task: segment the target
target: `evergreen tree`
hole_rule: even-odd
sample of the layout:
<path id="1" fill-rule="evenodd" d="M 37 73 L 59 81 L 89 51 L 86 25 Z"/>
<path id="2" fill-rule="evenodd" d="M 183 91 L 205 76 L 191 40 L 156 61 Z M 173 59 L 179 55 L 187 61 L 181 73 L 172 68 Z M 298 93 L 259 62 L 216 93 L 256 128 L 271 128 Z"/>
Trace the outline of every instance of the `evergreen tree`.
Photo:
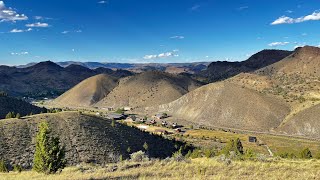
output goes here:
<path id="1" fill-rule="evenodd" d="M 51 137 L 49 136 L 50 132 L 49 126 L 48 126 L 47 122 L 42 122 L 39 126 L 39 131 L 36 137 L 36 150 L 34 156 L 33 164 L 33 168 L 36 172 L 45 173 L 54 173 L 61 169 L 65 167 L 64 152 L 64 148 L 59 147 L 59 138 Z"/>
<path id="2" fill-rule="evenodd" d="M 15 117 L 14 112 L 9 112 L 6 116 L 5 118 L 8 119 L 14 118 Z"/>
<path id="3" fill-rule="evenodd" d="M 147 143 L 145 142 L 143 146 L 143 148 L 147 151 L 148 151 L 148 147 L 149 148 Z"/>
<path id="4" fill-rule="evenodd" d="M 303 150 L 300 152 L 300 157 L 304 159 L 308 159 L 312 158 L 312 154 L 309 148 L 307 148 Z"/>
<path id="5" fill-rule="evenodd" d="M 21 117 L 20 113 L 17 113 L 16 116 L 17 119 L 20 119 Z"/>

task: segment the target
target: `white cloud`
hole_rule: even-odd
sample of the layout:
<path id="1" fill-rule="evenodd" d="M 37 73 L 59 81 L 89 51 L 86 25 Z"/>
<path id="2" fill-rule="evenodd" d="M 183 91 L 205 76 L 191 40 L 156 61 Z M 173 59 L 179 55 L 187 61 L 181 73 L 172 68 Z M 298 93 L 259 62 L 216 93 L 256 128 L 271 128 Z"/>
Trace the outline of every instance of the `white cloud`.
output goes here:
<path id="1" fill-rule="evenodd" d="M 177 57 L 180 55 L 176 54 L 178 51 L 179 50 L 174 50 L 171 52 L 167 52 L 156 55 L 146 55 L 145 54 L 144 59 L 148 60 L 152 59 L 163 58 L 173 57 Z"/>
<path id="2" fill-rule="evenodd" d="M 9 8 L 6 7 L 3 1 L 0 1 L 0 22 L 9 21 L 15 22 L 16 21 L 28 20 L 28 17 L 26 15 L 22 14 L 18 14 L 16 11 L 9 7 Z"/>
<path id="3" fill-rule="evenodd" d="M 199 9 L 201 6 L 199 5 L 195 5 L 190 8 L 191 11 L 195 11 Z"/>
<path id="4" fill-rule="evenodd" d="M 298 18 L 293 18 L 286 16 L 282 16 L 277 19 L 273 22 L 272 21 L 271 25 L 288 24 L 300 23 L 308 21 L 315 21 L 320 20 L 320 12 L 316 11 L 315 12 L 309 15 L 300 17 Z"/>
<path id="5" fill-rule="evenodd" d="M 305 33 L 300 34 L 303 36 L 307 36 L 309 34 Z"/>
<path id="6" fill-rule="evenodd" d="M 81 33 L 83 31 L 81 30 L 77 30 L 73 31 L 64 31 L 60 33 L 65 34 L 66 34 L 74 32 L 75 33 Z"/>
<path id="7" fill-rule="evenodd" d="M 46 23 L 36 22 L 38 23 L 26 24 L 26 27 L 36 27 L 45 28 L 50 26 L 48 25 L 50 24 Z"/>
<path id="8" fill-rule="evenodd" d="M 34 16 L 33 18 L 36 20 L 52 20 L 52 18 L 45 17 L 41 16 Z"/>
<path id="9" fill-rule="evenodd" d="M 240 11 L 245 10 L 249 8 L 249 6 L 241 6 L 243 7 L 239 7 L 238 10 Z"/>
<path id="10" fill-rule="evenodd" d="M 291 10 L 288 10 L 285 12 L 290 14 L 294 12 Z"/>
<path id="11" fill-rule="evenodd" d="M 186 37 L 182 36 L 174 36 L 170 37 L 170 39 L 184 39 Z"/>
<path id="12" fill-rule="evenodd" d="M 9 54 L 14 55 L 19 55 L 17 56 L 24 55 L 29 55 L 29 52 L 25 51 L 23 52 L 13 52 Z"/>
<path id="13" fill-rule="evenodd" d="M 97 3 L 102 4 L 107 4 L 109 2 L 107 1 L 100 1 Z"/>
<path id="14" fill-rule="evenodd" d="M 269 44 L 268 45 L 272 47 L 279 46 L 283 46 L 288 44 L 291 42 L 273 42 Z"/>
<path id="15" fill-rule="evenodd" d="M 29 28 L 24 30 L 22 29 L 13 29 L 9 32 L 12 33 L 16 33 L 29 32 L 33 30 L 32 28 Z"/>

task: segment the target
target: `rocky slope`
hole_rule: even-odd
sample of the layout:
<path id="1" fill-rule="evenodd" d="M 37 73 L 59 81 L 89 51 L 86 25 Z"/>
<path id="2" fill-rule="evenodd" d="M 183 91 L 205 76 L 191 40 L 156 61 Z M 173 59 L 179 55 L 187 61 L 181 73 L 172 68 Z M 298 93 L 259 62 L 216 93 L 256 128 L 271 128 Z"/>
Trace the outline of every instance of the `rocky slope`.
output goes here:
<path id="1" fill-rule="evenodd" d="M 86 163 L 105 164 L 114 161 L 114 157 L 121 155 L 125 158 L 129 156 L 127 150 L 129 146 L 132 153 L 143 149 L 143 145 L 145 142 L 149 145 L 148 154 L 152 157 L 157 157 L 164 158 L 170 156 L 176 149 L 173 142 L 163 139 L 158 136 L 154 136 L 136 129 L 116 123 L 115 127 L 111 127 L 111 122 L 107 120 L 80 114 L 76 112 L 66 112 L 55 114 L 45 114 L 29 117 L 23 120 L 13 119 L 0 121 L 0 159 L 5 160 L 11 164 L 20 164 L 24 168 L 30 168 L 32 164 L 35 147 L 35 140 L 38 124 L 43 121 L 47 121 L 52 131 L 52 136 L 58 136 L 65 147 L 67 164 L 70 165 L 75 165 L 83 162 Z"/>

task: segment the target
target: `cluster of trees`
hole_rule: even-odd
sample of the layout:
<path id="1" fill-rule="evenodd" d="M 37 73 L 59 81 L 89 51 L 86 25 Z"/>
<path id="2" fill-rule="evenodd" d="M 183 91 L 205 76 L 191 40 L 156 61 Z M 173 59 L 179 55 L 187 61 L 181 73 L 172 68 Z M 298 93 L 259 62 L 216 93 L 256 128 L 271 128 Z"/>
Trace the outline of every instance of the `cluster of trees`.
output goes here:
<path id="1" fill-rule="evenodd" d="M 15 114 L 15 112 L 10 112 L 6 115 L 5 119 L 18 118 L 18 120 L 21 116 L 20 113 Z"/>
<path id="2" fill-rule="evenodd" d="M 6 92 L 2 91 L 0 91 L 0 97 L 7 97 L 8 95 Z"/>
<path id="3" fill-rule="evenodd" d="M 285 153 L 281 153 L 278 155 L 282 158 L 287 158 L 292 159 L 296 158 L 307 159 L 315 158 L 320 159 L 320 153 L 319 153 L 314 156 L 309 148 L 307 148 L 303 149 L 303 150 L 299 152 L 299 154 L 284 152 Z"/>

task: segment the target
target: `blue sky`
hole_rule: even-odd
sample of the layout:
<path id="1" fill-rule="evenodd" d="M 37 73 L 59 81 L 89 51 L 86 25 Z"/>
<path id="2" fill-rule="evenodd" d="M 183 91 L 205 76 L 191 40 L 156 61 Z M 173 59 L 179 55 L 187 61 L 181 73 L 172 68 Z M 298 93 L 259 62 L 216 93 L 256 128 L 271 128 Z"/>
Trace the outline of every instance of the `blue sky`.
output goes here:
<path id="1" fill-rule="evenodd" d="M 49 60 L 56 61 L 86 61 L 139 63 L 144 62 L 185 62 L 227 60 L 231 61 L 244 60 L 254 53 L 263 49 L 286 49 L 291 50 L 298 46 L 309 45 L 320 46 L 320 4 L 318 0 L 236 0 L 108 0 L 104 1 L 96 0 L 48 0 L 44 1 L 34 0 L 5 0 L 0 2 L 0 64 L 13 65 Z"/>

